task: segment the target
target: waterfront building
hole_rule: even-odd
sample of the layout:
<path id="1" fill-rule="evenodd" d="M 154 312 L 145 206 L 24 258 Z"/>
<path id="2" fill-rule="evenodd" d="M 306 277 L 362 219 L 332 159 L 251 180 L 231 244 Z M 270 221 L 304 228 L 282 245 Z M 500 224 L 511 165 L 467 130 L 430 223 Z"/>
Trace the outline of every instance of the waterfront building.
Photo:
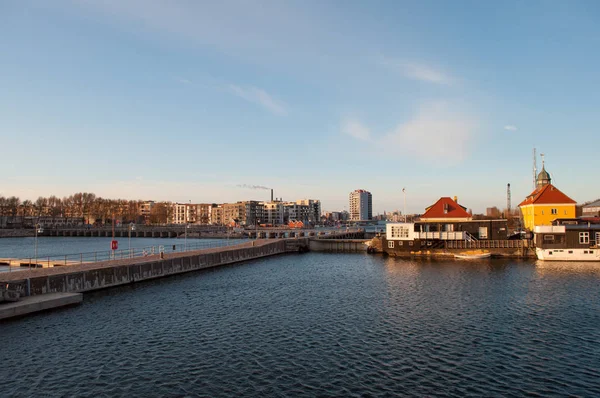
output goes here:
<path id="1" fill-rule="evenodd" d="M 600 215 L 600 199 L 582 206 L 582 217 L 599 217 Z"/>
<path id="2" fill-rule="evenodd" d="M 367 191 L 362 189 L 358 189 L 350 193 L 349 198 L 349 205 L 350 221 L 365 221 L 372 220 L 372 197 L 371 193 Z"/>
<path id="3" fill-rule="evenodd" d="M 171 206 L 172 210 L 171 217 L 171 224 L 180 224 L 195 223 L 196 219 L 195 205 L 188 204 L 184 203 L 173 203 Z"/>
<path id="4" fill-rule="evenodd" d="M 536 188 L 524 201 L 519 204 L 522 214 L 524 227 L 532 232 L 536 226 L 547 226 L 552 225 L 553 221 L 560 218 L 576 218 L 576 202 L 558 189 L 552 185 L 550 175 L 545 169 L 545 165 L 543 165 L 542 170 L 539 174 L 536 181 Z"/>
<path id="5" fill-rule="evenodd" d="M 284 224 L 287 224 L 291 221 L 300 221 L 305 224 L 309 222 L 309 217 L 310 209 L 308 205 L 299 204 L 295 202 L 285 202 L 284 205 Z"/>
<path id="6" fill-rule="evenodd" d="M 233 222 L 238 224 L 245 223 L 246 217 L 246 206 L 241 201 L 236 203 L 225 203 L 222 205 L 223 211 L 223 224 L 229 224 Z"/>
<path id="7" fill-rule="evenodd" d="M 425 212 L 415 224 L 416 231 L 426 233 L 435 233 L 432 235 L 426 235 L 428 238 L 444 236 L 444 234 L 459 232 L 464 233 L 466 239 L 489 240 L 507 239 L 508 233 L 507 219 L 474 220 L 471 213 L 466 210 L 468 209 L 458 203 L 458 198 L 455 196 L 454 198 L 446 197 L 441 198 L 431 206 L 427 207 Z"/>
<path id="8" fill-rule="evenodd" d="M 223 205 L 218 205 L 214 204 L 211 206 L 210 217 L 210 224 L 215 225 L 225 225 L 224 218 Z"/>
<path id="9" fill-rule="evenodd" d="M 195 217 L 195 223 L 205 225 L 209 224 L 211 221 L 211 216 L 212 204 L 208 204 L 197 204 L 191 205 L 194 207 Z"/>
<path id="10" fill-rule="evenodd" d="M 144 201 L 140 202 L 139 208 L 139 212 L 138 214 L 143 218 L 144 222 L 149 222 L 150 216 L 155 204 L 155 201 L 149 200 L 148 201 Z"/>
<path id="11" fill-rule="evenodd" d="M 308 217 L 307 221 L 312 224 L 320 223 L 321 217 L 321 204 L 320 200 L 310 199 L 302 199 L 296 201 L 296 204 L 308 206 Z"/>
<path id="12" fill-rule="evenodd" d="M 284 204 L 280 201 L 273 201 L 271 202 L 263 203 L 264 215 L 264 224 L 279 225 L 284 225 Z"/>
<path id="13" fill-rule="evenodd" d="M 420 217 L 420 221 L 425 222 L 445 222 L 449 221 L 453 222 L 468 221 L 472 220 L 472 215 L 467 212 L 467 208 L 458 204 L 458 198 L 455 196 L 454 198 L 446 197 L 441 198 L 432 205 L 426 208 L 426 212 Z"/>
<path id="14" fill-rule="evenodd" d="M 258 223 L 264 223 L 265 218 L 264 211 L 264 206 L 262 202 L 252 200 L 243 202 L 242 202 L 245 208 L 244 212 L 245 218 L 239 222 L 243 225 L 255 225 Z"/>

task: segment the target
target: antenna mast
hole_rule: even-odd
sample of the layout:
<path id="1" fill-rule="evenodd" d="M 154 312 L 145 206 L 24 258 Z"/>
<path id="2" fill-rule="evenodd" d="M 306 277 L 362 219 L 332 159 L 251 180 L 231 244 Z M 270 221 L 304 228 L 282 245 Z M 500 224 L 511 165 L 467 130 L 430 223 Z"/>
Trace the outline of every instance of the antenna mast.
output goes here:
<path id="1" fill-rule="evenodd" d="M 509 182 L 507 185 L 507 217 L 505 218 L 510 218 L 511 212 L 511 186 Z"/>
<path id="2" fill-rule="evenodd" d="M 536 148 L 533 148 L 533 188 L 535 191 L 537 184 L 536 185 L 537 176 L 537 167 L 536 152 Z"/>

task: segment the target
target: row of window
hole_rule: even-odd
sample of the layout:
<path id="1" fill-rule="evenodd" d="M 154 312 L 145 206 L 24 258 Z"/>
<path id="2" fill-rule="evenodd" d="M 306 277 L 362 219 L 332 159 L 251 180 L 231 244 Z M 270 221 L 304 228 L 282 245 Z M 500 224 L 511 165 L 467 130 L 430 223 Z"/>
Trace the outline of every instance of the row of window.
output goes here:
<path id="1" fill-rule="evenodd" d="M 583 253 L 586 254 L 594 254 L 594 251 L 592 250 L 584 250 Z M 554 252 L 558 253 L 561 252 L 561 253 L 565 251 L 563 250 L 554 250 Z M 568 250 L 568 254 L 573 254 L 573 250 Z M 550 251 L 549 250 L 548 254 L 551 255 L 553 254 L 553 251 Z"/>
<path id="2" fill-rule="evenodd" d="M 388 248 L 389 248 L 393 249 L 395 246 L 395 242 L 393 241 L 388 241 Z M 414 241 L 408 241 L 408 245 L 411 246 L 413 246 L 414 245 Z M 403 246 L 404 241 L 398 241 L 398 246 Z M 428 241 L 428 245 L 431 245 L 430 241 L 429 243 Z"/>

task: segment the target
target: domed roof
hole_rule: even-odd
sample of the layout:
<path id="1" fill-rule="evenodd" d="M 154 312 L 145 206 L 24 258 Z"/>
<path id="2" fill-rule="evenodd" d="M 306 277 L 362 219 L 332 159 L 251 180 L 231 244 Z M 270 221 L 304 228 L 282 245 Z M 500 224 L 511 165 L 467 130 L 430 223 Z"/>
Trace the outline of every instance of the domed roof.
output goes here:
<path id="1" fill-rule="evenodd" d="M 551 184 L 551 178 L 548 172 L 546 171 L 544 166 L 542 166 L 542 171 L 538 174 L 536 184 L 538 189 L 544 186 Z"/>
<path id="2" fill-rule="evenodd" d="M 549 180 L 551 179 L 549 174 L 545 169 L 545 167 L 543 167 L 541 171 L 538 175 L 537 179 L 538 181 L 543 180 Z"/>

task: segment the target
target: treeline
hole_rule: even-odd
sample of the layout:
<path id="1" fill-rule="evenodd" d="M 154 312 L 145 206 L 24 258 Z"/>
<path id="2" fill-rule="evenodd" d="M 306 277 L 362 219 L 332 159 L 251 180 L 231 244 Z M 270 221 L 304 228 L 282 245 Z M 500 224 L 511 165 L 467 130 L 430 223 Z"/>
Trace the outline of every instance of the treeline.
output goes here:
<path id="1" fill-rule="evenodd" d="M 19 197 L 14 196 L 8 197 L 0 196 L 0 216 L 25 217 L 77 217 L 84 218 L 85 222 L 90 224 L 97 223 L 108 223 L 113 217 L 123 222 L 150 223 L 167 223 L 171 215 L 172 207 L 170 202 L 164 202 L 154 203 L 149 211 L 143 211 L 145 202 L 140 200 L 108 199 L 97 197 L 94 193 L 76 193 L 62 198 L 54 196 L 46 197 L 40 197 L 34 202 L 30 200 L 21 201 Z"/>

